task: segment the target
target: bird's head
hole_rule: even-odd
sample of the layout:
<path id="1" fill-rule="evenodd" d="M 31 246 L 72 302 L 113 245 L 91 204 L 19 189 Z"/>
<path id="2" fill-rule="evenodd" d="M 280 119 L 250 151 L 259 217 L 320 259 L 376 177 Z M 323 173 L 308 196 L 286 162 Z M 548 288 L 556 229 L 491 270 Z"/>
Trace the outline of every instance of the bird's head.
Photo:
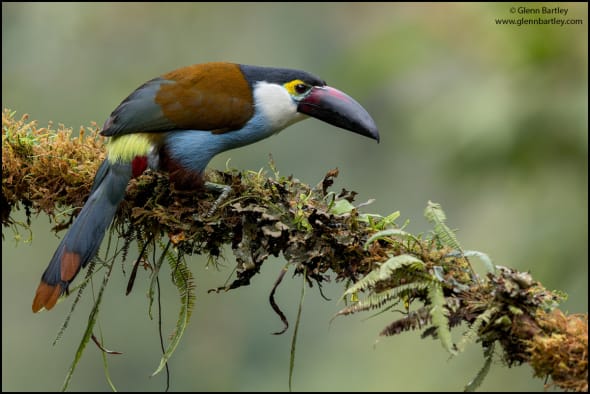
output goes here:
<path id="1" fill-rule="evenodd" d="M 240 65 L 240 69 L 251 87 L 255 104 L 273 126 L 279 130 L 298 121 L 310 116 L 330 124 L 379 141 L 379 133 L 374 121 L 365 109 L 357 102 L 346 94 L 334 88 L 327 86 L 323 80 L 309 73 L 300 70 Z"/>

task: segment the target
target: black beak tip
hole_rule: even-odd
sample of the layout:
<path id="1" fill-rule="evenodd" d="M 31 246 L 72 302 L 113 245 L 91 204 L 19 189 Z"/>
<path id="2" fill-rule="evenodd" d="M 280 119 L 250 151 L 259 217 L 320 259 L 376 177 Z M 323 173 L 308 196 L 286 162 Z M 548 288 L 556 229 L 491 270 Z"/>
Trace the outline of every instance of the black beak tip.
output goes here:
<path id="1" fill-rule="evenodd" d="M 379 143 L 380 141 L 380 135 L 377 127 L 372 117 L 359 105 L 356 107 L 358 115 L 356 124 L 348 129 L 359 134 L 375 140 Z"/>
<path id="2" fill-rule="evenodd" d="M 371 126 L 367 128 L 367 136 L 377 141 L 378 144 L 380 141 L 380 135 L 378 130 L 374 122 L 373 121 Z"/>

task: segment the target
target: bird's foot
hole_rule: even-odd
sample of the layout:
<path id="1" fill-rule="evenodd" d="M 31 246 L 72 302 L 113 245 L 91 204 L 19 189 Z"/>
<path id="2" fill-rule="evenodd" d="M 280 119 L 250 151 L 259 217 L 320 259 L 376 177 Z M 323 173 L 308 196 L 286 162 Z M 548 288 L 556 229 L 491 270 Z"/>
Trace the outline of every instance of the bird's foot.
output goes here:
<path id="1" fill-rule="evenodd" d="M 218 197 L 209 210 L 204 218 L 208 218 L 212 216 L 218 208 L 220 204 L 226 200 L 229 195 L 231 191 L 231 187 L 227 185 L 219 184 L 211 182 L 205 182 L 204 186 L 208 191 L 220 193 L 219 197 Z"/>

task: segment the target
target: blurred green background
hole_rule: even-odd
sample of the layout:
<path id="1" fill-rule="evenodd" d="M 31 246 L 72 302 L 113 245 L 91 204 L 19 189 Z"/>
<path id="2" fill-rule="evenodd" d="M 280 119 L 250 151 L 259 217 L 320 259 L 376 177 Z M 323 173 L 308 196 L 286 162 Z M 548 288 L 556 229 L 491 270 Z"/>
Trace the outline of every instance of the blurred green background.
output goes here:
<path id="1" fill-rule="evenodd" d="M 487 252 L 496 263 L 527 271 L 550 289 L 560 289 L 570 294 L 562 309 L 573 313 L 588 311 L 588 4 L 542 4 L 568 9 L 567 18 L 582 18 L 583 25 L 499 26 L 494 19 L 523 16 L 510 13 L 510 8 L 524 3 L 488 4 L 280 3 L 50 4 L 2 3 L 2 104 L 20 114 L 27 113 L 43 125 L 52 120 L 73 127 L 103 122 L 117 104 L 144 81 L 181 66 L 217 60 L 304 69 L 320 76 L 361 102 L 374 117 L 381 133 L 381 144 L 312 120 L 297 124 L 274 138 L 216 157 L 210 167 L 223 169 L 229 157 L 234 168 L 257 170 L 266 166 L 271 152 L 280 171 L 315 185 L 331 167 L 341 169 L 334 190 L 344 187 L 360 192 L 357 201 L 377 200 L 364 210 L 385 215 L 398 209 L 414 234 L 430 229 L 422 215 L 428 199 L 441 203 L 464 248 Z M 328 320 L 343 305 L 336 302 L 344 287 L 335 283 L 324 290 L 333 301 L 323 301 L 315 287 L 307 291 L 299 336 L 293 388 L 304 391 L 374 391 L 461 390 L 484 363 L 478 344 L 452 360 L 437 342 L 419 339 L 418 332 L 377 340 L 378 331 L 395 317 L 387 313 L 365 321 L 369 314 L 337 319 L 329 328 Z M 223 284 L 235 263 L 229 250 L 221 270 L 205 269 L 206 257 L 194 257 L 192 265 L 198 287 L 197 308 L 171 364 L 171 390 L 257 391 L 286 390 L 291 329 L 283 336 L 270 335 L 282 326 L 266 300 L 284 260 L 269 260 L 251 286 L 223 294 L 207 294 L 207 289 Z M 30 305 L 40 277 L 62 235 L 51 234 L 48 218 L 41 214 L 33 224 L 34 242 L 16 244 L 12 230 L 3 228 L 2 261 L 2 390 L 59 390 L 86 323 L 92 293 L 88 289 L 60 343 L 51 345 L 72 303 L 69 299 L 50 313 L 32 314 Z M 164 374 L 148 378 L 159 362 L 158 325 L 147 317 L 147 274 L 140 272 L 133 294 L 125 298 L 122 268 L 116 268 L 101 309 L 100 326 L 105 346 L 125 354 L 110 357 L 110 373 L 119 390 L 159 391 L 165 387 Z M 507 369 L 497 361 L 482 390 L 542 391 L 544 380 L 532 378 L 529 366 Z M 108 390 L 98 349 L 90 343 L 73 378 L 72 390 Z M 276 299 L 294 324 L 301 282 L 286 279 Z M 165 333 L 173 330 L 179 297 L 167 282 L 163 287 Z"/>

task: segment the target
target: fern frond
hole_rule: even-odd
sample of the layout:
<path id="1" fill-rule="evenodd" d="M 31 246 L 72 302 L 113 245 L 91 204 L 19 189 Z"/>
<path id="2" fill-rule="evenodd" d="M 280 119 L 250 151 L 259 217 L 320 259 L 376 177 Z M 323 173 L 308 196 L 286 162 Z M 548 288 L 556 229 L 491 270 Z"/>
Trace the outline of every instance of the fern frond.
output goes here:
<path id="1" fill-rule="evenodd" d="M 196 287 L 193 274 L 192 274 L 184 257 L 179 255 L 173 256 L 170 251 L 167 256 L 168 262 L 172 271 L 172 279 L 179 292 L 182 302 L 182 308 L 187 307 L 186 314 L 187 312 L 189 320 L 193 311 L 196 298 L 195 289 Z"/>
<path id="2" fill-rule="evenodd" d="M 372 271 L 344 292 L 342 298 L 348 295 L 373 287 L 379 281 L 388 280 L 396 270 L 402 267 L 409 267 L 414 270 L 424 271 L 424 263 L 414 256 L 407 254 L 403 254 L 396 256 L 390 258 L 379 267 Z"/>
<path id="3" fill-rule="evenodd" d="M 184 258 L 179 253 L 175 256 L 166 250 L 164 253 L 172 271 L 172 279 L 179 292 L 181 305 L 177 322 L 169 344 L 161 359 L 160 363 L 157 369 L 153 372 L 151 376 L 155 375 L 162 371 L 170 357 L 171 357 L 180 341 L 185 330 L 188 324 L 193 311 L 196 298 L 195 293 L 195 289 L 194 278 Z"/>
<path id="4" fill-rule="evenodd" d="M 71 318 L 76 307 L 82 296 L 84 290 L 87 285 L 92 278 L 96 264 L 93 260 L 89 265 L 83 282 L 79 285 L 73 288 L 71 291 L 72 292 L 77 289 L 78 289 L 77 295 L 73 302 L 71 307 L 52 345 L 54 345 L 60 340 L 68 326 Z"/>
<path id="5" fill-rule="evenodd" d="M 431 319 L 429 308 L 423 307 L 416 311 L 412 311 L 406 317 L 396 320 L 388 325 L 380 332 L 379 336 L 391 336 L 396 335 L 405 331 L 413 330 L 421 328 L 428 323 Z"/>
<path id="6" fill-rule="evenodd" d="M 467 392 L 473 392 L 478 389 L 481 384 L 487 375 L 490 369 L 495 349 L 495 342 L 488 347 L 484 353 L 485 359 L 484 364 L 474 379 L 465 386 L 464 391 Z"/>
<path id="7" fill-rule="evenodd" d="M 385 280 L 389 279 L 396 270 L 403 267 L 408 267 L 414 271 L 424 271 L 424 262 L 412 255 L 406 254 L 395 256 L 390 258 L 384 263 L 379 267 L 379 280 Z"/>
<path id="8" fill-rule="evenodd" d="M 382 307 L 383 305 L 392 300 L 400 297 L 400 295 L 406 292 L 414 292 L 425 289 L 430 286 L 430 282 L 414 282 L 402 285 L 382 292 L 369 295 L 366 299 L 348 307 L 344 308 L 337 313 L 336 316 L 347 315 L 358 312 Z"/>
<path id="9" fill-rule="evenodd" d="M 446 216 L 440 204 L 429 201 L 424 213 L 425 218 L 433 225 L 434 232 L 443 244 L 457 250 L 462 251 L 462 249 L 454 232 L 445 224 Z"/>
<path id="10" fill-rule="evenodd" d="M 498 311 L 498 307 L 491 307 L 478 316 L 473 323 L 462 337 L 457 346 L 457 347 L 461 353 L 464 350 L 466 345 L 474 342 L 477 340 L 480 329 L 484 323 L 488 323 L 493 315 Z"/>
<path id="11" fill-rule="evenodd" d="M 428 295 L 432 305 L 430 310 L 430 314 L 432 318 L 432 322 L 436 329 L 437 334 L 444 349 L 453 355 L 457 355 L 457 351 L 454 348 L 447 314 L 446 303 L 441 284 L 437 282 L 431 282 L 428 287 Z"/>

